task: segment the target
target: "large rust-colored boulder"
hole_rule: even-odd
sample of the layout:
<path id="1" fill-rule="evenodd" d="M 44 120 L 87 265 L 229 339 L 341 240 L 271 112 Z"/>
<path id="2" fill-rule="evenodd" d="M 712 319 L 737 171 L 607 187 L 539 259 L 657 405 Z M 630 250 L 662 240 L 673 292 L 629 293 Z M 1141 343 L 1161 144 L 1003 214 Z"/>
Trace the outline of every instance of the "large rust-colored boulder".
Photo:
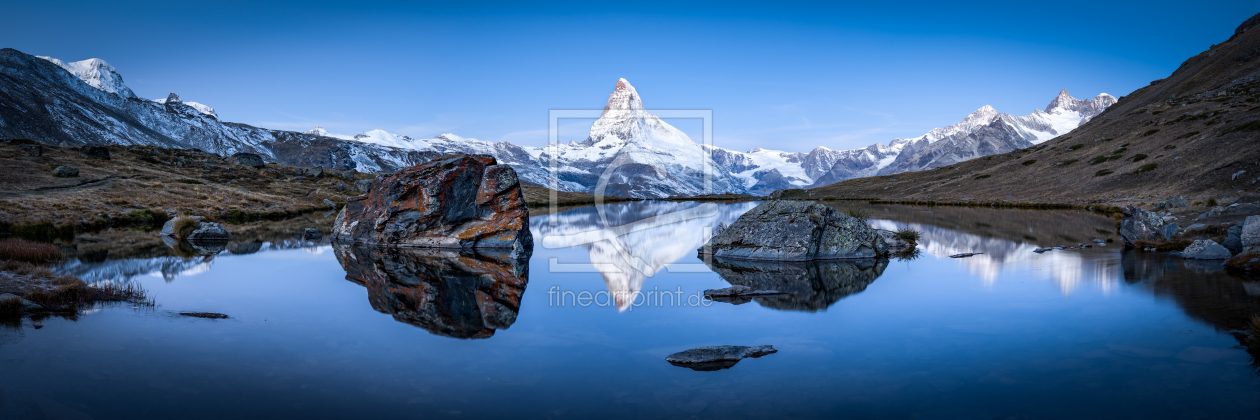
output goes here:
<path id="1" fill-rule="evenodd" d="M 532 250 L 532 237 L 529 230 L 528 213 L 515 171 L 509 165 L 499 165 L 493 157 L 481 155 L 443 155 L 423 164 L 402 169 L 391 175 L 375 179 L 366 194 L 350 198 L 334 222 L 332 237 L 335 242 L 411 247 L 473 249 L 510 249 L 512 258 L 527 258 Z"/>
<path id="2" fill-rule="evenodd" d="M 437 335 L 466 339 L 480 339 L 492 337 L 497 330 L 507 329 L 515 322 L 523 294 L 528 282 L 528 263 L 511 257 L 504 253 L 479 253 L 468 251 L 432 249 L 405 249 L 336 245 L 334 249 L 338 260 L 346 271 L 346 279 L 366 287 L 370 304 L 377 311 L 392 315 L 395 320 L 422 328 Z"/>

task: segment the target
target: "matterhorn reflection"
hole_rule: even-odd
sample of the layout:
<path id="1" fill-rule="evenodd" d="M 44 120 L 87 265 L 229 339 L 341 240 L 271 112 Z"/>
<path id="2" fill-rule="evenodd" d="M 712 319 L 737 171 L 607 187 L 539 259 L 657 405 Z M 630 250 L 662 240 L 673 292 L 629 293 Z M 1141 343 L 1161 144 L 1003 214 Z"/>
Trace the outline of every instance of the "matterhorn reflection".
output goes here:
<path id="1" fill-rule="evenodd" d="M 356 246 L 334 245 L 335 255 L 346 272 L 346 279 L 366 287 L 372 309 L 393 316 L 395 320 L 422 328 L 433 334 L 464 339 L 490 338 L 498 329 L 506 329 L 514 324 L 528 279 L 528 263 L 510 258 L 506 254 L 462 252 L 456 250 L 380 248 Z"/>
<path id="2" fill-rule="evenodd" d="M 722 204 L 689 202 L 634 202 L 587 207 L 534 218 L 531 222 L 531 231 L 539 236 L 534 240 L 548 249 L 584 246 L 590 253 L 590 266 L 571 261 L 553 261 L 553 265 L 569 264 L 575 268 L 559 268 L 563 270 L 593 269 L 600 272 L 617 308 L 624 311 L 630 306 L 643 287 L 644 280 L 681 259 L 693 257 L 706 240 L 711 229 L 721 223 L 729 224 L 759 203 Z"/>

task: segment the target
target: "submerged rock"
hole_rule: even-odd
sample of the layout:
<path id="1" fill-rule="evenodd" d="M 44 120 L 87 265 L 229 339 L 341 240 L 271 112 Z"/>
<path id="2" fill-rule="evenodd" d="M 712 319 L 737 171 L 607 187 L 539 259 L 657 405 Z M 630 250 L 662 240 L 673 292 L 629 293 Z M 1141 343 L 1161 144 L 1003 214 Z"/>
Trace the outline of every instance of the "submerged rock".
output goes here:
<path id="1" fill-rule="evenodd" d="M 373 309 L 393 316 L 395 320 L 422 328 L 436 335 L 465 339 L 480 339 L 492 337 L 498 329 L 507 329 L 515 322 L 523 294 L 528 282 L 528 264 L 505 253 L 488 254 L 457 250 L 388 248 L 334 245 L 335 255 L 346 272 L 346 279 L 367 288 L 368 299 Z"/>
<path id="2" fill-rule="evenodd" d="M 219 313 L 203 312 L 180 312 L 179 315 L 183 316 L 199 318 L 208 319 L 225 319 L 229 318 L 227 315 Z"/>
<path id="3" fill-rule="evenodd" d="M 1127 245 L 1132 246 L 1136 241 L 1143 240 L 1152 240 L 1157 238 L 1164 223 L 1162 219 L 1155 213 L 1130 205 L 1123 208 L 1123 215 L 1119 232 Z"/>
<path id="4" fill-rule="evenodd" d="M 961 254 L 956 254 L 948 256 L 951 258 L 963 258 L 984 254 L 982 253 L 959 253 Z"/>
<path id="5" fill-rule="evenodd" d="M 350 198 L 337 217 L 331 235 L 336 242 L 414 247 L 469 249 L 509 249 L 514 258 L 527 258 L 532 250 L 532 236 L 529 230 L 528 213 L 515 171 L 509 165 L 499 165 L 492 156 L 444 155 L 424 164 L 402 169 L 391 175 L 376 180 L 368 194 Z"/>
<path id="6" fill-rule="evenodd" d="M 1211 240 L 1196 240 L 1181 253 L 1182 257 L 1188 259 L 1217 260 L 1222 260 L 1231 258 L 1232 254 L 1224 247 Z"/>
<path id="7" fill-rule="evenodd" d="M 725 345 L 723 346 L 712 346 L 700 347 L 672 354 L 666 357 L 666 361 L 676 366 L 686 367 L 698 371 L 713 371 L 731 368 L 741 360 L 747 358 L 757 358 L 778 352 L 770 345 L 765 345 L 754 347 Z"/>
<path id="8" fill-rule="evenodd" d="M 733 223 L 712 238 L 700 251 L 718 257 L 733 259 L 794 261 L 803 261 L 821 259 L 850 259 L 873 258 L 887 254 L 889 247 L 885 240 L 862 220 L 844 214 L 831 207 L 816 203 L 801 201 L 767 201 L 742 215 Z"/>
<path id="9" fill-rule="evenodd" d="M 305 228 L 302 236 L 304 240 L 318 240 L 323 237 L 323 233 L 319 229 L 311 228 Z"/>

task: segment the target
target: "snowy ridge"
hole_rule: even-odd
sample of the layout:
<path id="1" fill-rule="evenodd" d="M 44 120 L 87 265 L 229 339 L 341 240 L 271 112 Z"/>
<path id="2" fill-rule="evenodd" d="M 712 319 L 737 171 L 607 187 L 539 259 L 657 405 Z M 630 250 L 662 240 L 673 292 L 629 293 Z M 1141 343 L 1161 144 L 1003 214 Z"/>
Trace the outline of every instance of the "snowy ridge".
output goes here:
<path id="1" fill-rule="evenodd" d="M 113 93 L 125 98 L 136 98 L 134 92 L 124 84 L 122 76 L 111 66 L 103 60 L 96 58 L 67 63 L 55 58 L 44 56 L 37 57 L 53 63 L 74 75 L 89 85 L 106 92 Z"/>

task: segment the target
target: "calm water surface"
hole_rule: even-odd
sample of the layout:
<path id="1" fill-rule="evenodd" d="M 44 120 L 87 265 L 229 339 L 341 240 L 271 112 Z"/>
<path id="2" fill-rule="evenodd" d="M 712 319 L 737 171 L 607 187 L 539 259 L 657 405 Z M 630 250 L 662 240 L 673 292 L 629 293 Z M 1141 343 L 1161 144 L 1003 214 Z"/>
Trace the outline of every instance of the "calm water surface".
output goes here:
<path id="1" fill-rule="evenodd" d="M 791 264 L 702 261 L 694 254 L 713 225 L 731 222 L 755 205 L 642 202 L 582 208 L 531 219 L 536 246 L 528 263 L 515 263 L 501 256 L 349 248 L 284 239 L 236 244 L 212 257 L 84 258 L 58 268 L 91 281 L 132 282 L 150 291 L 158 308 L 103 307 L 71 319 L 47 318 L 0 332 L 0 418 L 421 418 L 902 418 L 907 419 L 1256 418 L 1260 408 L 1256 368 L 1234 335 L 1260 307 L 1260 284 L 1232 276 L 1217 265 L 1109 246 L 1035 254 L 1032 249 L 1110 237 L 1115 221 L 1087 213 L 903 206 L 867 207 L 877 228 L 909 227 L 923 231 L 919 256 L 909 260 Z M 695 346 L 772 344 L 780 352 L 705 373 L 671 365 L 663 357 Z M 741 284 L 790 292 L 737 304 L 699 300 L 701 290 Z M 231 319 L 209 320 L 177 316 L 182 311 L 221 312 Z M 948 258 L 960 252 L 983 252 L 971 258 Z"/>

